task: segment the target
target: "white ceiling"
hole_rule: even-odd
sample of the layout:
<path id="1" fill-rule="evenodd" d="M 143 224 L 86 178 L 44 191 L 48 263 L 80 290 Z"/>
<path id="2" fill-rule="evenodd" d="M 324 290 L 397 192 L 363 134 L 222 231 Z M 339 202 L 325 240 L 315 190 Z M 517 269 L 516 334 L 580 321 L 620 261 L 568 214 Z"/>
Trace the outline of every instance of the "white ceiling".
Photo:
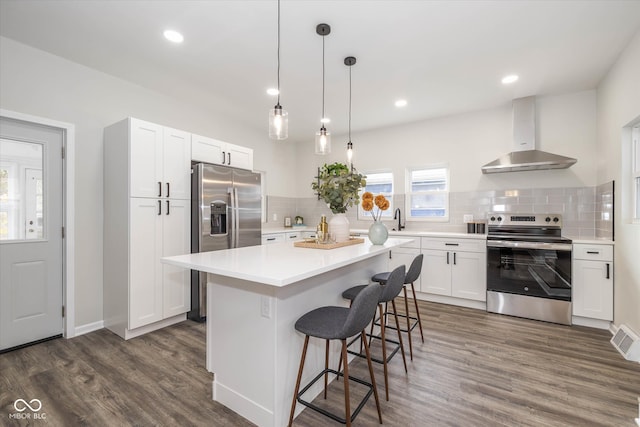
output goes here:
<path id="1" fill-rule="evenodd" d="M 281 0 L 281 103 L 290 116 L 290 140 L 309 141 L 320 126 L 322 37 L 315 33 L 316 24 L 329 23 L 333 31 L 326 38 L 326 113 L 333 121 L 326 127 L 334 134 L 346 134 L 348 105 L 348 67 L 343 64 L 344 56 L 357 56 L 357 63 L 353 68 L 352 132 L 509 104 L 512 98 L 533 95 L 557 94 L 594 88 L 640 27 L 640 1 L 592 0 L 558 1 L 377 1 Z M 267 113 L 276 100 L 265 91 L 276 84 L 276 0 L 193 1 L 25 0 L 0 0 L 0 31 L 1 35 L 195 104 L 224 109 L 226 113 L 267 134 Z M 173 45 L 164 40 L 161 33 L 168 28 L 179 30 L 186 36 L 183 45 Z M 511 72 L 521 76 L 516 84 L 504 87 L 499 80 Z M 395 99 L 406 98 L 409 104 L 403 109 L 394 108 Z"/>

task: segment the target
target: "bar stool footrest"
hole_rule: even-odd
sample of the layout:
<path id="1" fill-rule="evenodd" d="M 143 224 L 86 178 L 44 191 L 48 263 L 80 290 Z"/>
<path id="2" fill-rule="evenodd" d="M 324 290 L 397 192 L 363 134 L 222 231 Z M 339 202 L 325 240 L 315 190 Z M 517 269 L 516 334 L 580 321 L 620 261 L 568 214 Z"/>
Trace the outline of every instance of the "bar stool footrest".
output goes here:
<path id="1" fill-rule="evenodd" d="M 385 338 L 385 342 L 394 344 L 393 349 L 389 353 L 385 362 L 389 363 L 393 356 L 400 350 L 400 346 L 399 342 L 391 339 Z M 347 345 L 347 353 L 366 359 L 366 354 L 365 354 L 351 350 L 348 348 L 360 338 L 358 337 L 351 341 Z M 371 355 L 371 361 L 382 364 L 384 363 L 384 360 L 375 358 Z M 375 335 L 367 334 L 365 334 L 367 337 L 382 340 L 382 337 Z"/>
<path id="2" fill-rule="evenodd" d="M 305 406 L 330 418 L 342 424 L 346 424 L 346 419 L 340 417 L 324 409 L 302 399 L 302 395 L 320 379 L 327 373 L 331 373 L 344 378 L 344 373 L 331 369 L 324 369 L 308 384 L 297 394 L 297 401 Z M 350 416 L 352 422 L 356 417 L 364 406 L 369 398 L 373 393 L 373 385 L 370 383 L 358 378 L 349 375 L 349 380 L 356 382 L 369 388 L 369 390 L 363 398 Z"/>
<path id="3" fill-rule="evenodd" d="M 410 328 L 411 332 L 418 324 L 418 318 L 413 316 L 409 316 L 409 318 L 412 322 Z M 387 322 L 386 327 L 388 329 L 397 330 L 397 328 L 396 327 L 391 325 L 391 323 Z M 376 326 L 381 326 L 380 322 L 380 318 L 379 317 L 375 319 L 374 324 Z M 407 315 L 399 313 L 396 315 L 399 317 L 405 318 L 408 316 Z M 387 312 L 386 311 L 385 316 L 393 316 L 394 312 Z M 402 332 L 408 332 L 406 327 L 401 327 L 400 330 Z"/>

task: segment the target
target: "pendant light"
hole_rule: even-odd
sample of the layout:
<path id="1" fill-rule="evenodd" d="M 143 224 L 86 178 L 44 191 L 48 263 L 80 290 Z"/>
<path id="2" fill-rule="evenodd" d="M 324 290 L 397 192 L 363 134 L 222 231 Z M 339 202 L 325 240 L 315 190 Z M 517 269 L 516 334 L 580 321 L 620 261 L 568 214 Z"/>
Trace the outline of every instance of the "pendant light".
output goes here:
<path id="1" fill-rule="evenodd" d="M 322 49 L 322 110 L 321 129 L 316 133 L 315 140 L 315 154 L 325 155 L 331 153 L 331 142 L 330 135 L 325 126 L 326 119 L 325 114 L 325 39 L 324 37 L 330 33 L 331 29 L 328 24 L 319 24 L 316 28 L 317 34 L 321 35 L 323 40 Z"/>
<path id="2" fill-rule="evenodd" d="M 281 107 L 280 102 L 280 0 L 277 1 L 277 16 L 278 14 L 277 23 L 277 89 L 278 93 L 277 104 L 269 112 L 269 138 L 275 140 L 283 140 L 288 138 L 288 112 Z"/>
<path id="3" fill-rule="evenodd" d="M 344 59 L 344 64 L 349 67 L 349 96 L 348 119 L 348 132 L 347 155 L 348 165 L 352 168 L 353 162 L 352 163 L 353 153 L 353 144 L 351 140 L 351 125 L 352 87 L 352 83 L 351 68 L 356 62 L 356 58 L 352 56 L 349 56 Z"/>

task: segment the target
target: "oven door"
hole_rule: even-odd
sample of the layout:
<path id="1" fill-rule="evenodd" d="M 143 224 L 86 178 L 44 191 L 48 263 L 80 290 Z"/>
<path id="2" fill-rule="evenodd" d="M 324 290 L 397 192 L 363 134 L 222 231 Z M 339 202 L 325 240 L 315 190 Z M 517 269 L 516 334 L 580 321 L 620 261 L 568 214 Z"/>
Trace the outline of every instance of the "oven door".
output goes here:
<path id="1" fill-rule="evenodd" d="M 487 245 L 487 290 L 506 293 L 524 295 L 558 300 L 571 301 L 571 244 L 561 244 L 513 241 L 496 241 L 488 240 Z"/>

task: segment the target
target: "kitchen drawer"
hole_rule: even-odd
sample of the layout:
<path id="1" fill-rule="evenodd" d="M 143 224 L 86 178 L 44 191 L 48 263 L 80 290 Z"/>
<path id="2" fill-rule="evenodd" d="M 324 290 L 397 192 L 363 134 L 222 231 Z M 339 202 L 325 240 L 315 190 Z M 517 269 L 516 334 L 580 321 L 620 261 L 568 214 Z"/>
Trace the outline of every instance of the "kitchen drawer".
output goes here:
<path id="1" fill-rule="evenodd" d="M 573 244 L 573 259 L 592 260 L 613 261 L 613 245 L 604 245 L 582 244 Z"/>
<path id="2" fill-rule="evenodd" d="M 286 240 L 285 235 L 285 233 L 273 233 L 271 234 L 266 234 L 262 235 L 262 244 L 269 244 L 283 242 Z"/>
<path id="3" fill-rule="evenodd" d="M 286 240 L 289 241 L 293 241 L 302 239 L 302 233 L 300 232 L 287 232 L 286 235 Z"/>
<path id="4" fill-rule="evenodd" d="M 390 235 L 389 238 L 399 239 L 414 240 L 400 246 L 400 248 L 411 248 L 420 249 L 421 243 L 421 237 L 417 236 L 410 236 L 404 235 L 400 236 L 396 235 Z"/>
<path id="5" fill-rule="evenodd" d="M 421 246 L 423 250 L 428 249 L 470 252 L 486 252 L 486 241 L 477 239 L 459 239 L 441 238 L 421 237 Z"/>

